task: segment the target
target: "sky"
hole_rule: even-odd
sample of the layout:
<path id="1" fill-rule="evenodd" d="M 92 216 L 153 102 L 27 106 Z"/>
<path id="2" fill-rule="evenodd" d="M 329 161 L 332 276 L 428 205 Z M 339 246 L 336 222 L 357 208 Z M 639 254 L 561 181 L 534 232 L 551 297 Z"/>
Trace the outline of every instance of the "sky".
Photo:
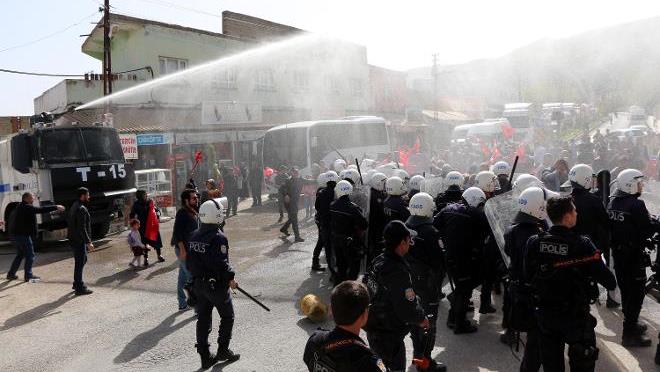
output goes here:
<path id="1" fill-rule="evenodd" d="M 243 13 L 362 44 L 367 47 L 369 63 L 398 70 L 404 70 L 431 64 L 431 55 L 437 53 L 440 64 L 464 63 L 476 59 L 497 57 L 542 38 L 563 38 L 589 30 L 660 15 L 660 0 L 497 0 L 407 0 L 184 0 L 110 0 L 114 12 L 207 30 L 221 32 L 221 12 L 225 10 Z M 101 70 L 101 62 L 81 53 L 82 34 L 88 34 L 102 15 L 97 11 L 103 0 L 1 0 L 0 8 L 0 69 L 61 74 L 80 74 Z M 33 113 L 33 99 L 58 83 L 63 78 L 34 77 L 0 73 L 0 116 L 15 115 L 29 115 Z"/>

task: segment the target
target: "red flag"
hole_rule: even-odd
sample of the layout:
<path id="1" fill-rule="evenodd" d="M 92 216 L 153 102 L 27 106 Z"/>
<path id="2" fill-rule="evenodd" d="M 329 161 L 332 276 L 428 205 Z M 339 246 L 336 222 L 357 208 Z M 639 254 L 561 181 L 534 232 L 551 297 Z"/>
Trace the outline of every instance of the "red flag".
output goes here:
<path id="1" fill-rule="evenodd" d="M 501 127 L 503 134 L 506 139 L 510 139 L 513 135 L 515 131 L 515 129 L 509 124 L 504 123 Z"/>
<path id="2" fill-rule="evenodd" d="M 523 159 L 525 155 L 525 147 L 523 143 L 520 143 L 515 153 L 515 155 L 519 157 L 521 159 Z"/>
<path id="3" fill-rule="evenodd" d="M 497 143 L 494 143 L 494 146 L 492 154 L 490 160 L 491 163 L 493 163 L 498 159 L 501 157 L 501 150 L 500 152 L 498 145 L 497 147 Z"/>
<path id="4" fill-rule="evenodd" d="M 149 206 L 146 223 L 145 232 L 145 238 L 152 241 L 158 241 L 159 227 L 159 223 L 157 215 L 155 209 L 153 200 L 149 200 Z"/>
<path id="5" fill-rule="evenodd" d="M 202 159 L 202 153 L 201 151 L 197 151 L 195 154 L 195 162 L 199 163 Z"/>

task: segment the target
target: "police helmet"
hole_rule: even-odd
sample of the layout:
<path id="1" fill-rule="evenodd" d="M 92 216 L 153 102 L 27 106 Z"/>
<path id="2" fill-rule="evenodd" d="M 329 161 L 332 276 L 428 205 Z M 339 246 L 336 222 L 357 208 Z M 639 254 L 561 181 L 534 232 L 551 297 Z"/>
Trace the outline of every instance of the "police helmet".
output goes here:
<path id="1" fill-rule="evenodd" d="M 389 178 L 388 178 L 385 183 L 385 189 L 388 195 L 401 195 L 405 194 L 404 182 L 403 181 L 400 177 L 394 176 Z"/>
<path id="2" fill-rule="evenodd" d="M 396 169 L 394 172 L 394 176 L 396 176 L 403 180 L 404 182 L 408 181 L 410 177 L 408 173 L 408 172 L 403 169 Z"/>
<path id="3" fill-rule="evenodd" d="M 540 220 L 545 220 L 547 217 L 546 202 L 549 196 L 545 189 L 533 186 L 526 189 L 519 194 L 518 201 L 521 212 L 534 217 Z"/>
<path id="4" fill-rule="evenodd" d="M 410 199 L 408 208 L 412 216 L 433 217 L 433 213 L 435 209 L 435 203 L 431 195 L 427 193 L 423 192 L 419 192 Z"/>
<path id="5" fill-rule="evenodd" d="M 511 170 L 510 165 L 505 161 L 497 161 L 491 168 L 492 172 L 497 176 L 502 175 L 509 175 L 509 174 Z"/>
<path id="6" fill-rule="evenodd" d="M 344 180 L 340 181 L 339 181 L 335 187 L 335 195 L 337 199 L 343 196 L 351 194 L 353 190 L 353 186 L 348 181 Z"/>
<path id="7" fill-rule="evenodd" d="M 486 196 L 483 190 L 477 187 L 470 187 L 463 192 L 462 197 L 465 202 L 471 207 L 476 208 L 478 207 L 486 201 Z"/>
<path id="8" fill-rule="evenodd" d="M 543 187 L 543 183 L 539 179 L 533 175 L 529 174 L 520 174 L 516 179 L 513 184 L 512 189 L 514 195 L 519 195 L 525 190 L 530 187 Z"/>
<path id="9" fill-rule="evenodd" d="M 491 171 L 482 171 L 477 174 L 475 178 L 475 186 L 481 189 L 482 191 L 491 193 L 495 191 L 500 189 L 499 181 L 496 175 Z"/>
<path id="10" fill-rule="evenodd" d="M 571 168 L 568 175 L 568 181 L 561 185 L 563 187 L 570 187 L 574 183 L 585 189 L 589 190 L 592 188 L 593 182 L 594 173 L 592 167 L 586 164 L 577 164 Z"/>
<path id="11" fill-rule="evenodd" d="M 223 223 L 225 218 L 225 214 L 224 209 L 219 199 L 209 199 L 200 206 L 198 215 L 200 222 L 204 224 L 208 224 L 219 225 Z"/>
<path id="12" fill-rule="evenodd" d="M 643 173 L 638 170 L 634 169 L 625 169 L 619 173 L 616 179 L 616 185 L 618 190 L 624 193 L 631 194 L 641 194 L 642 189 L 640 185 L 643 181 L 644 177 Z"/>
<path id="13" fill-rule="evenodd" d="M 335 172 L 340 172 L 346 169 L 346 161 L 345 161 L 342 159 L 338 159 L 334 161 L 333 166 Z"/>
<path id="14" fill-rule="evenodd" d="M 410 178 L 409 185 L 409 189 L 412 190 L 421 190 L 422 185 L 425 179 L 423 176 L 419 175 L 415 175 Z"/>
<path id="15" fill-rule="evenodd" d="M 462 189 L 464 182 L 464 177 L 460 172 L 456 171 L 450 171 L 446 176 L 444 181 L 445 189 L 446 189 L 450 186 L 457 186 Z"/>
<path id="16" fill-rule="evenodd" d="M 388 177 L 384 174 L 379 172 L 377 172 L 372 175 L 370 180 L 370 184 L 372 188 L 378 191 L 384 191 L 385 189 L 385 183 Z"/>
<path id="17" fill-rule="evenodd" d="M 343 173 L 344 173 L 342 179 L 350 182 L 354 185 L 358 184 L 360 180 L 360 174 L 356 169 L 348 168 L 350 169 L 346 169 Z"/>

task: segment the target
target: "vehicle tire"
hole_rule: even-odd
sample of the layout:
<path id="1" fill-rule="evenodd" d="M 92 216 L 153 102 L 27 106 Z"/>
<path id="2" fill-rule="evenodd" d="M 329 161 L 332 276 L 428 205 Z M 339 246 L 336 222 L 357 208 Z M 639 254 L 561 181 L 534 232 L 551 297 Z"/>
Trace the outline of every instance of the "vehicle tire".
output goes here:
<path id="1" fill-rule="evenodd" d="M 103 238 L 108 234 L 110 227 L 110 223 L 108 222 L 104 222 L 106 223 L 100 223 L 94 224 L 91 226 L 92 234 L 92 239 L 95 239 L 94 240 Z"/>

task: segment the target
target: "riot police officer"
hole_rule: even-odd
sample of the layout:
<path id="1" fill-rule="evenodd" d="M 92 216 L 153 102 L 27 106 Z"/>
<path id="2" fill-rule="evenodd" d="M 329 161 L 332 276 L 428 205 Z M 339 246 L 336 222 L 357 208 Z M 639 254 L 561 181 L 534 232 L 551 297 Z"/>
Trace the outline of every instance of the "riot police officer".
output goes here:
<path id="1" fill-rule="evenodd" d="M 509 181 L 510 171 L 511 173 L 511 168 L 509 164 L 505 161 L 497 161 L 492 167 L 492 171 L 497 177 L 499 185 L 499 189 L 495 191 L 495 195 L 497 195 L 511 190 L 511 185 Z"/>
<path id="2" fill-rule="evenodd" d="M 460 202 L 462 197 L 464 180 L 465 180 L 464 176 L 460 172 L 456 171 L 450 171 L 445 177 L 443 187 L 444 185 L 445 191 L 437 195 L 435 199 L 436 209 L 439 212 L 446 206 L 451 203 Z"/>
<path id="3" fill-rule="evenodd" d="M 388 196 L 383 203 L 383 209 L 386 217 L 386 221 L 390 222 L 394 220 L 406 221 L 410 215 L 408 208 L 407 209 L 408 204 L 406 200 L 404 200 L 403 195 L 405 195 L 405 186 L 403 181 L 400 177 L 394 176 L 387 179 L 385 183 L 385 188 Z"/>
<path id="4" fill-rule="evenodd" d="M 385 252 L 374 259 L 362 280 L 368 288 L 371 300 L 369 318 L 365 327 L 370 346 L 383 360 L 387 368 L 392 371 L 404 371 L 406 367 L 406 355 L 404 341 L 405 336 L 410 330 L 411 325 L 418 325 L 425 329 L 429 328 L 429 321 L 413 288 L 410 269 L 404 258 L 416 233 L 408 229 L 403 222 L 395 220 L 387 224 L 383 232 L 385 243 Z"/>
<path id="5" fill-rule="evenodd" d="M 382 253 L 383 248 L 382 241 L 382 233 L 386 223 L 386 217 L 384 213 L 384 202 L 387 196 L 385 189 L 385 182 L 387 178 L 384 173 L 376 172 L 371 177 L 369 182 L 371 187 L 370 194 L 370 200 L 368 218 L 368 222 L 369 226 L 368 233 L 367 265 L 369 265 L 374 258 Z"/>
<path id="6" fill-rule="evenodd" d="M 337 270 L 335 284 L 340 283 L 345 280 L 356 280 L 359 273 L 360 261 L 364 254 L 364 246 L 362 236 L 368 225 L 368 224 L 359 207 L 350 201 L 349 197 L 354 188 L 348 181 L 344 180 L 337 183 L 335 190 L 335 194 L 338 199 L 331 203 L 330 210 L 330 223 L 332 236 L 331 243 L 335 253 Z"/>
<path id="7" fill-rule="evenodd" d="M 518 201 L 520 208 L 513 221 L 512 226 L 508 228 L 504 235 L 505 244 L 504 249 L 510 259 L 509 270 L 509 280 L 504 299 L 504 321 L 506 333 L 501 336 L 501 341 L 508 344 L 515 342 L 514 332 L 527 332 L 527 340 L 520 370 L 522 372 L 536 372 L 540 369 L 541 363 L 537 328 L 535 322 L 532 303 L 530 284 L 523 280 L 523 262 L 526 244 L 530 237 L 547 230 L 546 200 L 549 193 L 538 187 L 529 187 L 520 194 Z"/>
<path id="8" fill-rule="evenodd" d="M 438 231 L 433 225 L 433 214 L 435 207 L 433 199 L 428 193 L 420 192 L 412 197 L 409 204 L 411 215 L 405 223 L 408 228 L 417 232 L 416 236 L 406 258 L 411 268 L 413 288 L 419 297 L 423 308 L 430 322 L 430 328 L 426 331 L 415 324 L 411 329 L 411 338 L 413 342 L 413 358 L 417 363 L 417 371 L 445 371 L 447 367 L 434 361 L 431 356 L 431 352 L 435 343 L 436 333 L 436 325 L 440 296 L 440 287 L 442 280 L 440 276 L 443 272 L 444 260 L 444 254 L 439 243 L 440 236 Z"/>
<path id="9" fill-rule="evenodd" d="M 340 178 L 349 182 L 353 186 L 353 190 L 350 195 L 350 200 L 360 208 L 364 213 L 367 209 L 367 198 L 366 194 L 362 190 L 362 182 L 360 173 L 355 169 L 350 168 L 345 170 Z"/>
<path id="10" fill-rule="evenodd" d="M 321 247 L 325 249 L 326 261 L 331 274 L 334 274 L 334 259 L 331 246 L 329 239 L 330 227 L 330 205 L 334 199 L 334 188 L 338 179 L 337 175 L 333 170 L 319 174 L 319 187 L 316 192 L 315 205 L 316 214 L 315 219 L 318 229 L 318 237 L 317 244 L 314 250 L 313 255 L 312 270 L 321 271 L 326 270 L 320 264 L 319 260 Z"/>
<path id="11" fill-rule="evenodd" d="M 422 175 L 415 175 L 410 178 L 410 180 L 408 186 L 409 190 L 407 196 L 409 201 L 410 200 L 411 200 L 414 195 L 420 192 L 423 183 L 425 179 Z"/>
<path id="12" fill-rule="evenodd" d="M 651 340 L 645 335 L 646 325 L 638 323 L 640 311 L 645 294 L 646 268 L 650 260 L 646 254 L 644 242 L 654 234 L 649 213 L 643 201 L 639 199 L 643 188 L 643 174 L 635 169 L 627 169 L 620 172 L 616 180 L 617 190 L 607 206 L 611 229 L 611 246 L 615 272 L 621 294 L 621 302 L 624 319 L 622 341 L 622 346 L 639 346 L 646 347 L 651 345 Z"/>
<path id="13" fill-rule="evenodd" d="M 369 294 L 366 287 L 362 283 L 351 281 L 344 281 L 332 290 L 331 299 L 331 309 L 336 326 L 333 331 L 318 330 L 310 337 L 306 345 L 303 359 L 310 372 L 322 371 L 333 372 L 385 372 L 386 368 L 382 361 L 365 343 L 359 336 L 360 330 L 367 322 L 369 315 Z"/>
<path id="14" fill-rule="evenodd" d="M 577 213 L 570 197 L 550 198 L 547 202 L 547 212 L 553 225 L 548 231 L 532 237 L 527 243 L 523 269 L 524 280 L 531 283 L 533 295 L 540 340 L 542 364 L 545 371 L 564 371 L 564 348 L 567 343 L 570 371 L 594 371 L 598 353 L 594 331 L 597 321 L 590 313 L 590 302 L 596 300 L 598 295 L 597 283 L 608 289 L 616 288 L 615 278 L 602 261 L 600 253 L 587 237 L 576 234 L 572 229 L 576 224 Z"/>
<path id="15" fill-rule="evenodd" d="M 477 328 L 472 322 L 467 320 L 468 305 L 473 291 L 481 282 L 481 263 L 484 241 L 490 230 L 483 211 L 483 206 L 486 200 L 486 196 L 482 190 L 476 187 L 471 187 L 463 192 L 461 203 L 450 204 L 437 214 L 434 218 L 434 225 L 440 233 L 445 250 L 448 274 L 454 285 L 454 292 L 449 297 L 451 305 L 447 321 L 447 326 L 454 329 L 455 334 L 476 332 Z"/>
<path id="16" fill-rule="evenodd" d="M 201 223 L 200 228 L 193 233 L 188 243 L 189 255 L 187 259 L 187 266 L 193 278 L 193 289 L 197 299 L 195 308 L 198 315 L 196 331 L 197 342 L 196 347 L 201 359 L 203 369 L 209 368 L 218 361 L 232 362 L 240 358 L 240 354 L 234 354 L 229 348 L 234 321 L 234 310 L 229 289 L 235 289 L 238 285 L 234 279 L 235 274 L 229 263 L 227 238 L 219 228 L 224 220 L 224 210 L 218 200 L 210 199 L 201 205 L 198 216 Z M 213 308 L 216 308 L 221 317 L 218 340 L 218 352 L 214 355 L 209 352 L 208 336 L 211 330 Z"/>

